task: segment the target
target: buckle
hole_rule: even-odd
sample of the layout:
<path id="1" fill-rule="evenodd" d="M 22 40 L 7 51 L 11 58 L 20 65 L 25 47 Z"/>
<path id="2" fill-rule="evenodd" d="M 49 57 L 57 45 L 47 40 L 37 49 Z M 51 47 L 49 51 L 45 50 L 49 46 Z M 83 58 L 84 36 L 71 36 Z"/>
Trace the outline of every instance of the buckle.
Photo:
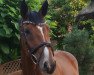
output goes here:
<path id="1" fill-rule="evenodd" d="M 35 65 L 37 64 L 37 58 L 33 53 L 32 55 L 32 60 Z"/>

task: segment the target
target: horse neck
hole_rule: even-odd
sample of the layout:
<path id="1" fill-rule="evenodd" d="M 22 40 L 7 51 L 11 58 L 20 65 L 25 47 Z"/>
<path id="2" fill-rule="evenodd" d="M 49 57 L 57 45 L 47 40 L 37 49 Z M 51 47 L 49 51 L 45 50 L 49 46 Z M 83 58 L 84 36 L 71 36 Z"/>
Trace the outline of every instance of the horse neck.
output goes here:
<path id="1" fill-rule="evenodd" d="M 28 52 L 26 47 L 25 40 L 21 39 L 21 62 L 22 66 L 21 64 L 22 67 L 23 75 L 42 75 L 40 69 L 39 71 L 39 67 L 36 68 L 36 66 L 31 59 Z M 35 74 L 35 72 L 37 73 L 39 74 Z"/>

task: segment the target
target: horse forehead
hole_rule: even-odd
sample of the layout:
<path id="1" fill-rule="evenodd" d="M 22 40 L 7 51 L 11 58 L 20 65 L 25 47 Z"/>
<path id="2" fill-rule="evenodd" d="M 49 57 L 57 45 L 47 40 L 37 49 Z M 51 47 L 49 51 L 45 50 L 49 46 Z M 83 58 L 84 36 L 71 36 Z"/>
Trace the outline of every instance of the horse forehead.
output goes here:
<path id="1" fill-rule="evenodd" d="M 43 32 L 43 27 L 39 26 L 37 26 L 38 30 L 41 30 L 39 31 Z"/>
<path id="2" fill-rule="evenodd" d="M 46 27 L 46 25 L 41 26 L 39 25 L 36 26 L 39 31 L 40 31 L 42 35 L 45 35 L 46 31 L 45 33 Z"/>
<path id="3" fill-rule="evenodd" d="M 44 36 L 43 27 L 39 26 L 37 26 L 38 30 L 41 32 L 42 36 Z"/>

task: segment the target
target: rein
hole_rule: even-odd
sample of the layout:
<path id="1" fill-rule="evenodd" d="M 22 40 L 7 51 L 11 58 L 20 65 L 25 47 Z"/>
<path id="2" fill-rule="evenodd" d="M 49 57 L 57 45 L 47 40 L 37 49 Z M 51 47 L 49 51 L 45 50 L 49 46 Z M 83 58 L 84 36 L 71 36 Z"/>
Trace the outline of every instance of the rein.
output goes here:
<path id="1" fill-rule="evenodd" d="M 41 44 L 35 47 L 30 48 L 29 44 L 27 42 L 27 38 L 23 25 L 26 24 L 31 24 L 36 25 L 36 24 L 30 21 L 24 21 L 21 23 L 22 29 L 21 34 L 23 34 L 26 41 L 27 47 L 28 47 L 28 51 L 32 58 L 31 58 L 33 62 L 35 65 L 39 64 L 40 59 L 43 52 L 43 49 L 40 56 L 38 60 L 37 58 L 34 54 L 41 48 L 45 46 L 48 47 L 50 47 L 52 50 L 53 56 L 54 54 L 53 49 L 51 45 L 51 43 L 45 42 L 39 43 Z M 46 23 L 40 23 L 37 25 L 42 26 Z"/>

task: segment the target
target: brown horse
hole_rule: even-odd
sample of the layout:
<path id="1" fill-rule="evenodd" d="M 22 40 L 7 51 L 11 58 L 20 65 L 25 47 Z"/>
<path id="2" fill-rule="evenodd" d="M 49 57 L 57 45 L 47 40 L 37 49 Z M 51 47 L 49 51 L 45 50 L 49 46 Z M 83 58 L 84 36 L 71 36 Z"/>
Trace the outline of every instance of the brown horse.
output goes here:
<path id="1" fill-rule="evenodd" d="M 47 24 L 45 23 L 43 18 L 44 18 L 47 13 L 48 4 L 47 0 L 44 2 L 40 10 L 38 11 L 40 12 L 31 11 L 31 12 L 29 11 L 26 3 L 25 0 L 23 0 L 21 4 L 21 6 L 20 10 L 22 18 L 21 20 L 20 27 L 21 43 L 21 57 L 22 67 L 22 71 L 19 71 L 15 73 L 11 74 L 12 75 L 79 75 L 78 69 L 78 65 L 77 61 L 73 55 L 67 52 L 63 51 L 57 51 L 53 52 L 53 48 L 52 48 L 50 39 L 49 34 L 50 29 L 49 28 Z"/>

